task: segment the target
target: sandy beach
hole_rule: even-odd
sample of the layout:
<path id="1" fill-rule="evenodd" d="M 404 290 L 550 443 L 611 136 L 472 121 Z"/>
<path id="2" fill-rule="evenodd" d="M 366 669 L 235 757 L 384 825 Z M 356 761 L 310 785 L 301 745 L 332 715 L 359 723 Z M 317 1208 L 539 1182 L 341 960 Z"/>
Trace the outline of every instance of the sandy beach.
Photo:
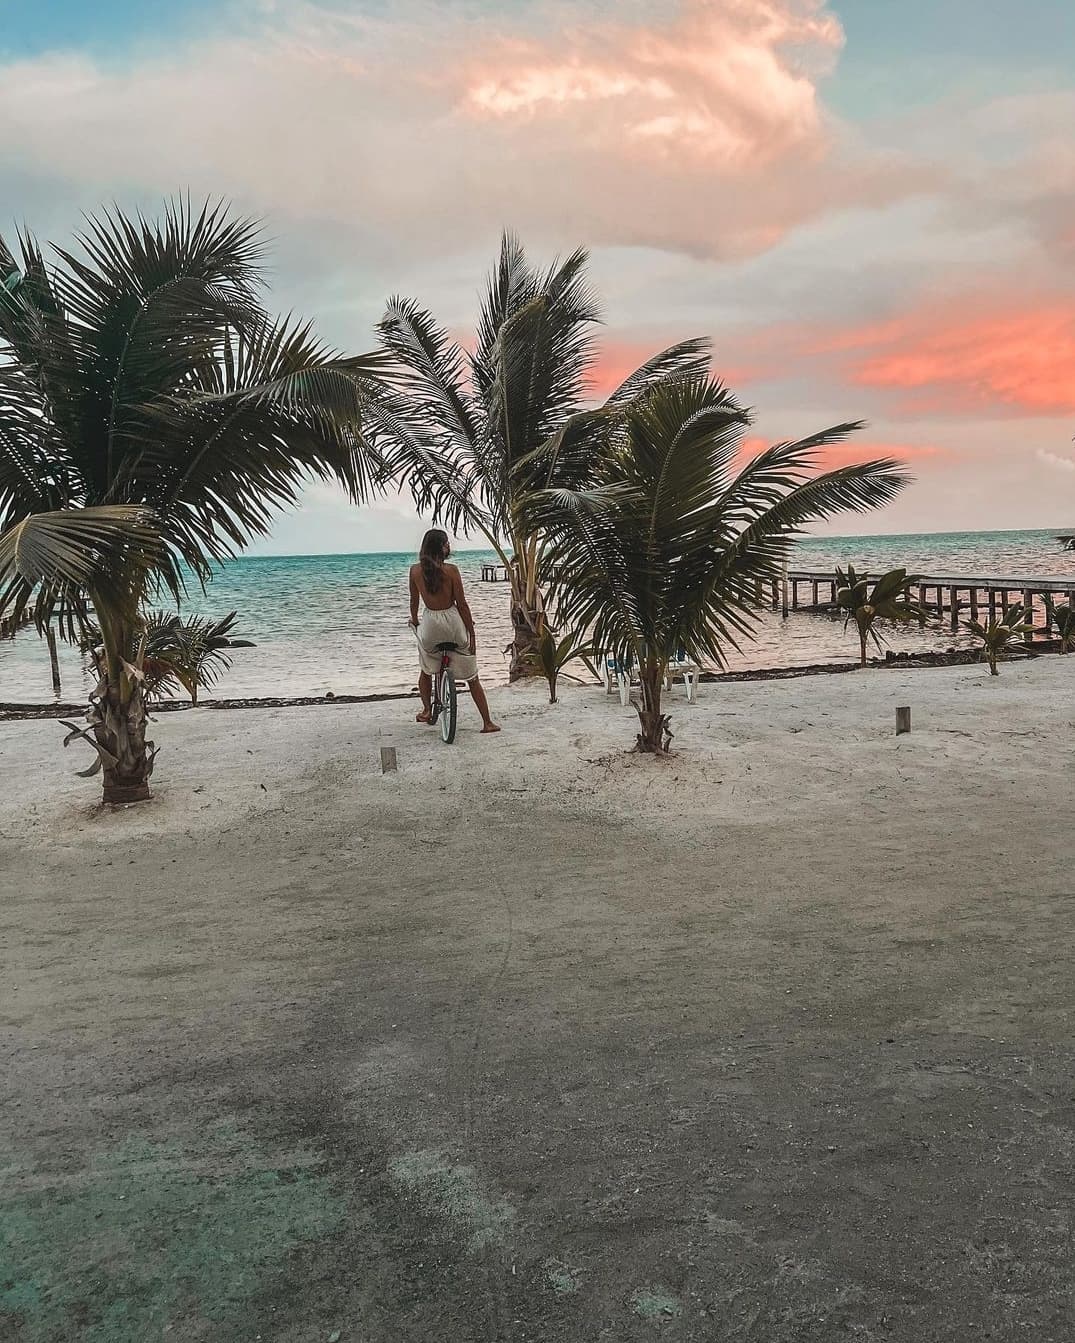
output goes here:
<path id="1" fill-rule="evenodd" d="M 154 802 L 105 814 L 96 807 L 97 785 L 71 776 L 89 761 L 52 721 L 0 722 L 4 1184 L 10 1237 L 0 1297 L 0 1338 L 120 1340 L 617 1343 L 654 1338 L 778 1343 L 845 1338 L 904 1343 L 1073 1336 L 1072 1011 L 1075 657 L 1006 665 L 996 680 L 978 666 L 703 686 L 697 706 L 673 695 L 674 759 L 629 756 L 637 718 L 599 690 L 567 688 L 552 708 L 537 684 L 493 695 L 501 736 L 484 738 L 466 701 L 455 747 L 413 724 L 414 703 L 162 714 Z M 895 707 L 912 705 L 913 733 L 894 736 Z M 378 747 L 397 748 L 399 772 L 381 776 Z"/>

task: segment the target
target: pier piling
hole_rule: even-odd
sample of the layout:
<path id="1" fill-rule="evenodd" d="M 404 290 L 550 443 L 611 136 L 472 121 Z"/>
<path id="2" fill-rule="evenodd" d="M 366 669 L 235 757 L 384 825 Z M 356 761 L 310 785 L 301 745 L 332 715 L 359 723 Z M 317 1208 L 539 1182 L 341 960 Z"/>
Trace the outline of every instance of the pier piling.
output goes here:
<path id="1" fill-rule="evenodd" d="M 1043 607 L 1046 596 L 1075 605 L 1075 577 L 1012 577 L 987 575 L 949 576 L 922 575 L 915 579 L 920 607 L 934 612 L 940 621 L 946 616 L 952 632 L 959 631 L 961 610 L 968 609 L 972 619 L 979 620 L 983 605 L 987 607 L 990 620 L 996 620 L 998 612 L 1006 615 L 1013 602 L 1021 598 L 1027 613 L 1027 623 L 1033 623 L 1035 597 Z M 814 609 L 820 607 L 820 591 L 827 584 L 833 606 L 836 602 L 837 584 L 832 575 L 815 571 L 788 571 L 782 582 L 772 581 L 772 604 L 774 611 L 782 604 L 784 616 L 788 616 L 789 608 L 799 609 L 798 584 L 810 583 Z M 1034 637 L 1049 638 L 1052 625 L 1046 608 L 1041 624 L 1025 636 L 1026 644 L 1032 644 Z"/>

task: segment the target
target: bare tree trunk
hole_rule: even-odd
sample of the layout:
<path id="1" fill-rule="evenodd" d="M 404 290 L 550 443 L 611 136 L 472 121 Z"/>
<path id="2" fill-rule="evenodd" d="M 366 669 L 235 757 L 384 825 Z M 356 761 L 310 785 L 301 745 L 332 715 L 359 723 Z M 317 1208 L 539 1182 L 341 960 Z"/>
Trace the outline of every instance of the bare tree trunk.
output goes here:
<path id="1" fill-rule="evenodd" d="M 53 692 L 58 698 L 62 692 L 58 658 L 56 637 L 53 629 L 50 624 L 46 629 L 45 636 L 49 654 L 52 679 Z"/>
<path id="2" fill-rule="evenodd" d="M 661 698 L 663 686 L 662 668 L 654 662 L 642 665 L 640 676 L 641 695 L 636 705 L 642 731 L 637 736 L 637 751 L 666 756 L 672 739 L 669 717 L 661 712 Z"/>
<path id="3" fill-rule="evenodd" d="M 152 773 L 155 753 L 152 742 L 146 740 L 147 717 L 141 684 L 134 683 L 124 704 L 119 686 L 106 685 L 101 697 L 95 704 L 91 721 L 103 764 L 103 802 L 108 803 L 129 803 L 145 800 L 151 797 L 149 780 Z"/>

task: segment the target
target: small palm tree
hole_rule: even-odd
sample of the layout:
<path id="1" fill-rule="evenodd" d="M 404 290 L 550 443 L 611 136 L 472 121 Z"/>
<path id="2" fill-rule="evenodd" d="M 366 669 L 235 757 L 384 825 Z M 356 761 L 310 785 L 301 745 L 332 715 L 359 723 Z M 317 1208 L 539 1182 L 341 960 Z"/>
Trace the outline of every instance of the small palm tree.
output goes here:
<path id="1" fill-rule="evenodd" d="M 793 540 L 805 524 L 846 510 L 863 511 L 890 501 L 908 480 L 896 462 L 885 460 L 815 474 L 819 450 L 861 427 L 847 423 L 800 441 L 774 445 L 734 472 L 750 417 L 721 384 L 704 376 L 664 383 L 643 393 L 627 412 L 611 452 L 601 460 L 593 487 L 583 491 L 549 490 L 531 499 L 557 576 L 554 590 L 562 623 L 590 632 L 595 646 L 639 667 L 639 751 L 666 754 L 671 735 L 668 716 L 662 712 L 661 694 L 668 664 L 681 651 L 693 660 L 724 663 L 726 649 L 751 636 L 757 618 L 755 584 L 778 580 Z"/>
<path id="2" fill-rule="evenodd" d="M 557 703 L 558 677 L 565 666 L 576 660 L 589 661 L 593 655 L 592 644 L 580 641 L 573 630 L 559 640 L 547 621 L 541 632 L 536 649 L 529 655 L 549 684 L 549 704 Z"/>
<path id="3" fill-rule="evenodd" d="M 919 605 L 907 599 L 908 586 L 915 581 L 903 568 L 893 569 L 877 579 L 871 591 L 868 574 L 858 574 L 850 564 L 846 572 L 836 568 L 836 608 L 846 611 L 844 629 L 854 620 L 858 631 L 860 643 L 860 666 L 866 667 L 868 642 L 871 638 L 880 651 L 885 641 L 876 626 L 878 621 L 905 623 L 915 619 L 924 624 L 925 614 Z"/>
<path id="4" fill-rule="evenodd" d="M 220 620 L 207 617 L 183 617 L 178 614 L 152 610 L 145 617 L 141 637 L 145 642 L 142 650 L 145 694 L 159 697 L 168 696 L 179 686 L 188 693 L 193 704 L 197 704 L 200 690 L 212 687 L 231 666 L 231 653 L 237 649 L 254 647 L 253 642 L 231 635 L 238 615 L 234 610 Z"/>
<path id="5" fill-rule="evenodd" d="M 145 738 L 145 607 L 161 588 L 180 602 L 189 572 L 203 583 L 253 535 L 264 534 L 279 507 L 292 503 L 309 476 L 337 480 L 358 500 L 381 465 L 361 432 L 364 419 L 377 400 L 383 355 L 341 357 L 318 343 L 304 323 L 272 320 L 259 304 L 261 246 L 258 225 L 208 205 L 198 213 L 181 204 L 167 209 L 160 223 L 115 212 L 90 219 L 79 239 L 80 255 L 54 246 L 51 264 L 32 236 L 20 238 L 19 257 L 0 240 L 0 615 L 33 609 L 40 628 L 56 620 L 66 638 L 78 639 L 92 620 L 102 635 L 101 677 L 82 736 L 99 752 L 106 802 L 147 798 L 154 753 Z"/>
<path id="6" fill-rule="evenodd" d="M 991 675 L 999 675 L 998 659 L 1005 655 L 1019 655 L 1025 651 L 1017 641 L 1034 628 L 1027 618 L 1029 612 L 1020 604 L 1014 604 L 998 619 L 991 619 L 984 623 L 977 620 L 964 621 L 964 628 L 982 643 L 980 658 L 988 662 Z"/>
<path id="7" fill-rule="evenodd" d="M 518 240 L 507 233 L 483 296 L 473 352 L 467 351 L 414 300 L 393 298 L 380 326 L 383 343 L 394 361 L 401 392 L 385 431 L 395 444 L 391 470 L 409 484 L 419 510 L 454 532 L 476 530 L 484 536 L 509 574 L 513 630 L 511 679 L 534 672 L 541 661 L 534 658 L 545 625 L 545 589 L 549 573 L 542 534 L 526 501 L 533 491 L 555 487 L 583 489 L 606 448 L 613 428 L 639 392 L 666 379 L 704 373 L 708 363 L 705 341 L 687 341 L 655 355 L 625 381 L 601 406 L 593 407 L 590 375 L 599 353 L 595 337 L 600 308 L 586 274 L 588 256 L 582 249 L 544 271 L 532 266 Z"/>
<path id="8" fill-rule="evenodd" d="M 1044 598 L 1048 622 L 1056 626 L 1059 638 L 1059 652 L 1066 655 L 1075 645 L 1075 598 L 1069 599 L 1069 604 L 1057 607 L 1051 594 L 1045 593 Z"/>

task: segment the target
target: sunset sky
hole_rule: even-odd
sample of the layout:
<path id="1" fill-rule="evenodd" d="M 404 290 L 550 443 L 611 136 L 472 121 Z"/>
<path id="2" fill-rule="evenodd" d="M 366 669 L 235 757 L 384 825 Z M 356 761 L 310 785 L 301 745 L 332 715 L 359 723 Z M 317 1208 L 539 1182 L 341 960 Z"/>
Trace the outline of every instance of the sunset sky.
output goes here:
<path id="1" fill-rule="evenodd" d="M 870 421 L 856 453 L 901 455 L 913 466 L 917 484 L 883 513 L 832 530 L 899 531 L 1075 526 L 1075 11 L 1069 0 L 518 0 L 232 0 L 0 1 L 0 230 L 26 221 L 43 237 L 66 238 L 80 213 L 110 199 L 152 210 L 164 194 L 223 195 L 266 220 L 274 241 L 272 303 L 308 314 L 335 345 L 362 351 L 389 293 L 418 296 L 461 333 L 473 324 L 476 292 L 505 226 L 516 229 L 538 259 L 586 245 L 606 304 L 606 383 L 669 341 L 703 333 L 713 340 L 716 370 L 756 409 L 759 438 L 793 437 L 846 418 Z M 411 547 L 421 524 L 402 500 L 356 512 L 330 490 L 315 489 L 261 551 L 332 551 Z"/>

